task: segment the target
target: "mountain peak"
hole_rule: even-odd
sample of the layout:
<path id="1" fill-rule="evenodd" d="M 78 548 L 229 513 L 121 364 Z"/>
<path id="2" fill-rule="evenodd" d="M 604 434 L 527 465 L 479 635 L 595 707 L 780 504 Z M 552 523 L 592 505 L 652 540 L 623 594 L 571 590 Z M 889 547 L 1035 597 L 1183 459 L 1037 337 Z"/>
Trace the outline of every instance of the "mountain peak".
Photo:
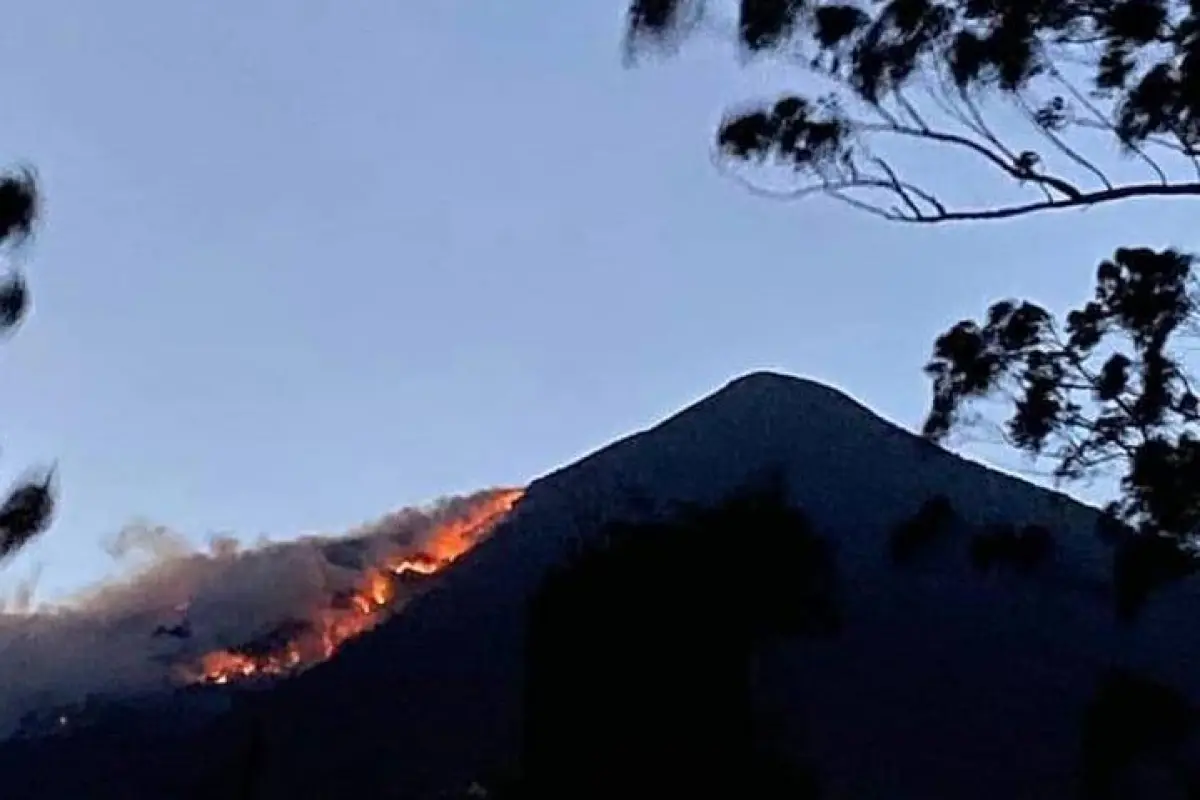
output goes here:
<path id="1" fill-rule="evenodd" d="M 764 388 L 772 386 L 783 387 L 794 387 L 798 385 L 806 385 L 825 386 L 815 380 L 771 370 L 753 370 L 729 381 L 723 389 L 726 390 L 738 387 L 752 386 Z"/>
<path id="2" fill-rule="evenodd" d="M 791 416 L 831 423 L 837 419 L 849 424 L 852 420 L 882 433 L 881 425 L 892 431 L 900 431 L 845 392 L 828 384 L 813 379 L 760 369 L 736 378 L 698 402 L 676 414 L 672 419 L 683 418 L 702 409 L 708 410 L 709 414 L 719 409 L 718 416 L 737 418 L 748 416 Z M 705 424 L 711 422 L 706 413 Z"/>
<path id="3" fill-rule="evenodd" d="M 827 391 L 837 391 L 827 385 L 814 379 L 788 374 L 771 370 L 754 370 L 731 380 L 722 388 L 713 394 L 718 394 L 728 391 L 744 391 L 748 390 L 763 391 L 773 390 L 786 391 L 797 391 L 803 387 Z"/>
<path id="4" fill-rule="evenodd" d="M 728 494 L 768 478 L 783 480 L 794 503 L 844 531 L 849 542 L 862 537 L 861 531 L 887 529 L 935 494 L 946 497 L 972 521 L 982 523 L 1001 519 L 1025 524 L 1049 520 L 1087 525 L 1095 513 L 1059 493 L 1047 491 L 961 458 L 888 421 L 842 391 L 821 382 L 770 371 L 755 371 L 737 378 L 651 428 L 619 440 L 574 464 L 534 481 L 522 503 L 527 513 L 541 515 L 556 506 L 586 527 L 630 514 L 721 502 Z M 1090 562 L 1094 553 L 1078 555 Z"/>

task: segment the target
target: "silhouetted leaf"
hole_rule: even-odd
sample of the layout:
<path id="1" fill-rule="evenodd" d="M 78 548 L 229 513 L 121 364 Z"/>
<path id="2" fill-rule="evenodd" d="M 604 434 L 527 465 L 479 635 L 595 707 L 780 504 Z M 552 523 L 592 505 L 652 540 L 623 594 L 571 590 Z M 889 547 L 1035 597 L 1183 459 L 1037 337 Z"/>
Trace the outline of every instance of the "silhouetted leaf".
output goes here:
<path id="1" fill-rule="evenodd" d="M 22 240 L 31 233 L 39 212 L 39 196 L 35 176 L 30 169 L 22 169 L 0 176 L 0 243 Z"/>
<path id="2" fill-rule="evenodd" d="M 739 31 L 742 43 L 753 51 L 761 50 L 776 46 L 789 37 L 794 29 L 802 4 L 801 0 L 741 0 Z"/>
<path id="3" fill-rule="evenodd" d="M 25 480 L 14 489 L 0 506 L 0 559 L 7 557 L 25 546 L 35 537 L 45 531 L 53 514 L 55 501 L 54 474 L 53 469 L 41 477 Z"/>
<path id="4" fill-rule="evenodd" d="M 23 277 L 19 274 L 14 274 L 0 280 L 0 333 L 9 331 L 17 326 L 23 318 L 28 308 L 29 302 L 29 297 L 27 285 Z"/>

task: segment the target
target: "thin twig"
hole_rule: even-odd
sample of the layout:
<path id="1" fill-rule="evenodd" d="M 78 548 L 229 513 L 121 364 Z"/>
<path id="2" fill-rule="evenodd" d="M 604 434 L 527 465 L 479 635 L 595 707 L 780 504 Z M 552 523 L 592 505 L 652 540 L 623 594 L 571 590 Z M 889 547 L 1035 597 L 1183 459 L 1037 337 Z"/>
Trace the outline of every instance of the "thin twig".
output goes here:
<path id="1" fill-rule="evenodd" d="M 1104 173 L 1089 160 L 1067 144 L 1051 130 L 1037 121 L 1036 113 L 1025 99 L 1018 93 L 1014 93 L 1013 98 L 1033 127 L 1045 138 L 1066 156 L 1096 176 L 1106 188 L 1110 189 L 1114 186 Z"/>
<path id="2" fill-rule="evenodd" d="M 904 126 L 889 126 L 853 121 L 848 121 L 852 129 L 872 133 L 892 134 L 950 144 L 968 149 L 983 157 L 1009 176 L 1019 181 L 1030 180 L 1054 189 L 1069 198 L 1081 196 L 1081 190 L 1062 179 L 1047 175 L 1028 174 L 1017 167 L 1014 159 L 1008 161 L 985 146 L 966 137 L 956 134 L 933 130 L 925 130 Z"/>

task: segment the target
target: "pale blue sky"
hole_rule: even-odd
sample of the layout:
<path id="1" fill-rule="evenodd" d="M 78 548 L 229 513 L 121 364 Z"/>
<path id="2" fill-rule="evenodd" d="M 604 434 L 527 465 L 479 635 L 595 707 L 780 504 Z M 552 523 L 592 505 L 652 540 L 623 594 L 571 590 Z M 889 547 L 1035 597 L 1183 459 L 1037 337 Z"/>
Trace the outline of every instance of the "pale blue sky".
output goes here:
<path id="1" fill-rule="evenodd" d="M 1196 244 L 1187 204 L 1142 204 L 984 226 L 921 228 L 890 225 L 819 201 L 787 206 L 750 197 L 712 172 L 706 156 L 713 125 L 725 104 L 743 99 L 759 78 L 708 52 L 629 72 L 619 58 L 622 1 L 535 3 L 245 0 L 219 6 L 141 0 L 45 0 L 9 8 L 0 38 L 5 91 L 0 157 L 34 161 L 46 182 L 48 223 L 31 255 L 36 313 L 0 355 L 6 390 L 0 399 L 1 476 L 37 459 L 60 459 L 63 511 L 52 533 L 6 569 L 0 587 L 42 564 L 42 592 L 50 597 L 111 570 L 100 543 L 131 518 L 148 516 L 201 540 L 216 530 L 251 538 L 340 529 L 440 494 L 525 481 L 657 419 L 750 368 L 773 367 L 834 382 L 905 425 L 919 422 L 928 391 L 920 371 L 935 333 L 998 295 L 1019 291 L 1055 306 L 1080 298 L 1096 261 L 1120 244 Z"/>

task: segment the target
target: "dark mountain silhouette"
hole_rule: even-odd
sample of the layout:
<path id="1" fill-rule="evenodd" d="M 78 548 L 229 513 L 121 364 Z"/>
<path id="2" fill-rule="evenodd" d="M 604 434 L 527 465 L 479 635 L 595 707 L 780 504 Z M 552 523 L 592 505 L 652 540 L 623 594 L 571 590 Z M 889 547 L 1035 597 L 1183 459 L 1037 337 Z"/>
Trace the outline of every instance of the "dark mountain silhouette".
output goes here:
<path id="1" fill-rule="evenodd" d="M 624 718 L 629 744 L 609 742 L 608 756 L 629 765 L 655 741 L 638 725 L 694 723 L 692 747 L 674 751 L 675 771 L 686 769 L 686 752 L 729 752 L 692 704 L 725 702 L 731 719 L 743 701 L 767 712 L 771 754 L 746 751 L 740 763 L 749 770 L 790 772 L 822 798 L 944 798 L 1185 797 L 1200 754 L 1192 737 L 1191 704 L 1200 694 L 1200 640 L 1180 634 L 1200 607 L 1195 581 L 1173 582 L 1144 598 L 1137 615 L 1119 614 L 1113 538 L 1097 536 L 1099 514 L 1069 499 L 953 456 L 883 420 L 833 388 L 780 375 L 757 373 L 738 380 L 647 432 L 629 437 L 533 483 L 511 517 L 397 618 L 347 645 L 329 662 L 263 691 L 217 693 L 233 709 L 184 727 L 185 696 L 143 713 L 150 723 L 119 719 L 73 734 L 0 746 L 0 781 L 6 797 L 432 797 L 448 789 L 583 757 L 552 734 L 586 718 L 617 737 Z M 801 596 L 824 597 L 804 575 L 823 551 L 836 578 L 836 631 L 771 623 L 740 639 L 729 630 L 752 630 L 769 610 L 787 606 L 789 577 Z M 607 716 L 584 692 L 538 674 L 557 659 L 611 698 L 619 686 L 634 692 Z M 671 652 L 716 659 L 734 651 L 705 642 L 705 620 L 726 644 L 739 641 L 754 674 L 734 692 L 739 662 L 697 664 L 694 674 Z M 599 541 L 637 542 L 649 535 L 670 546 L 625 545 L 626 561 L 593 570 L 590 584 L 579 579 Z M 537 648 L 538 630 L 564 637 L 578 615 L 575 651 Z M 794 510 L 792 555 L 762 519 L 787 519 Z M 1147 696 L 1157 705 L 1128 730 L 1119 722 Z M 738 497 L 775 497 L 757 511 L 737 510 Z M 694 604 L 665 600 L 664 587 L 683 587 Z M 653 644 L 656 629 L 677 637 L 676 650 Z M 554 721 L 558 703 L 583 709 Z M 569 776 L 539 773 L 559 789 Z M 605 654 L 598 667 L 579 654 Z M 611 592 L 612 614 L 597 600 Z M 760 590 L 771 602 L 748 602 Z"/>

